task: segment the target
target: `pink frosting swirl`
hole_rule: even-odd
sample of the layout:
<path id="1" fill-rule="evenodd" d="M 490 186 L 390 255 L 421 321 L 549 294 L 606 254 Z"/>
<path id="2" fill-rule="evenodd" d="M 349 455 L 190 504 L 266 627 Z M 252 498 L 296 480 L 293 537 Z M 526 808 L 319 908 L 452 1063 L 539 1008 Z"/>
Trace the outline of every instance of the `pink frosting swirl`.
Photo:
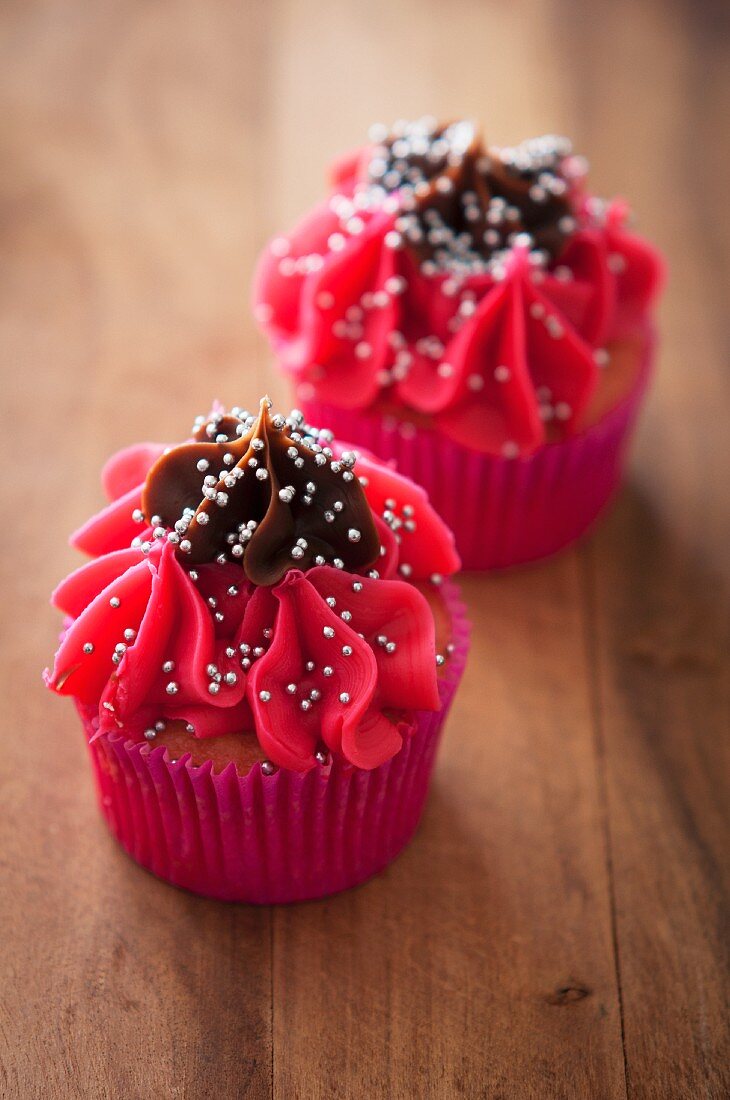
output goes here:
<path id="1" fill-rule="evenodd" d="M 153 738 L 159 722 L 183 721 L 197 738 L 253 730 L 270 762 L 299 771 L 312 767 L 321 744 L 359 768 L 374 768 L 399 751 L 410 710 L 438 709 L 434 623 L 428 604 L 416 587 L 397 577 L 438 580 L 459 568 L 452 538 L 420 489 L 371 456 L 359 456 L 355 467 L 376 521 L 382 545 L 379 568 L 360 575 L 330 566 L 289 570 L 275 586 L 251 584 L 239 563 L 221 560 L 191 567 L 176 556 L 175 543 L 149 527 L 140 527 L 139 510 L 146 474 L 166 448 L 161 444 L 140 444 L 111 457 L 101 478 L 112 503 L 71 537 L 73 544 L 95 556 L 58 585 L 52 600 L 70 619 L 47 683 L 55 691 L 99 707 L 99 735 L 119 730 L 132 739 Z M 341 454 L 346 446 L 332 442 L 333 455 Z"/>
<path id="2" fill-rule="evenodd" d="M 254 309 L 284 368 L 295 379 L 302 401 L 310 397 L 344 408 L 397 407 L 423 417 L 453 439 L 486 453 L 529 454 L 546 441 L 548 428 L 560 438 L 576 431 L 607 361 L 606 342 L 641 328 L 661 282 L 662 263 L 657 251 L 627 228 L 628 207 L 622 202 L 604 203 L 586 193 L 579 158 L 554 155 L 546 172 L 545 139 L 508 151 L 490 150 L 491 164 L 502 155 L 498 172 L 484 168 L 492 187 L 535 181 L 527 195 L 552 180 L 565 186 L 559 202 L 571 210 L 554 224 L 536 225 L 532 199 L 511 207 L 501 195 L 464 190 L 464 211 L 485 224 L 499 244 L 476 251 L 473 232 L 455 232 L 453 203 L 445 212 L 431 209 L 436 225 L 414 221 L 420 203 L 437 201 L 439 176 L 407 185 L 408 160 L 393 191 L 373 186 L 370 166 L 377 151 L 371 145 L 342 160 L 333 170 L 334 191 L 286 236 L 275 237 L 261 257 L 254 282 Z M 459 139 L 442 174 L 445 193 L 475 178 L 474 143 Z M 424 253 L 423 233 L 448 243 Z M 513 209 L 518 232 L 506 233 L 503 223 Z M 423 143 L 444 141 L 445 130 L 436 127 Z M 544 237 L 552 246 L 536 247 Z"/>

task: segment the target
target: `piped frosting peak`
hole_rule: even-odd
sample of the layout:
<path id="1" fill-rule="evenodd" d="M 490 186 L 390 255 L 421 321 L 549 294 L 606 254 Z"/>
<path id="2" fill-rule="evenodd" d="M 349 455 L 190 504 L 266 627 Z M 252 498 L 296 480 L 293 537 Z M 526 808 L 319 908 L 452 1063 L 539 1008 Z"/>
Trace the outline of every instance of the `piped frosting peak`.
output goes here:
<path id="1" fill-rule="evenodd" d="M 337 459 L 325 439 L 306 434 L 303 417 L 296 410 L 288 417 L 271 414 L 269 398 L 264 398 L 255 418 L 238 410 L 226 415 L 221 412 L 196 425 L 194 439 L 168 451 L 159 458 L 147 476 L 142 497 L 142 513 L 154 526 L 172 529 L 168 538 L 176 544 L 177 554 L 194 564 L 210 561 L 240 560 L 247 578 L 258 586 L 276 584 L 291 567 L 305 568 L 337 562 L 345 569 L 359 570 L 377 560 L 380 544 L 373 517 L 360 483 L 352 471 L 356 454 L 346 451 Z"/>
<path id="2" fill-rule="evenodd" d="M 110 458 L 101 475 L 110 503 L 72 536 L 72 543 L 92 558 L 58 585 L 52 601 L 68 617 L 60 648 L 45 681 L 51 689 L 99 710 L 95 736 L 119 735 L 152 743 L 169 722 L 183 723 L 188 734 L 200 738 L 254 732 L 268 765 L 305 770 L 335 754 L 361 768 L 373 768 L 393 757 L 414 725 L 412 712 L 441 706 L 435 669 L 446 659 L 435 651 L 434 619 L 425 597 L 409 580 L 437 584 L 460 567 L 452 537 L 421 489 L 372 456 L 351 450 L 328 433 L 307 425 L 299 412 L 274 417 L 265 398 L 257 415 L 219 410 L 196 421 L 192 438 L 175 448 L 152 442 L 129 447 Z"/>
<path id="3" fill-rule="evenodd" d="M 584 171 L 582 159 L 573 156 L 570 142 L 566 138 L 548 134 L 527 140 L 512 148 L 486 147 L 475 125 L 467 120 L 439 126 L 433 118 L 398 124 L 390 131 L 376 129 L 372 136 L 378 140 L 364 157 L 355 194 L 365 194 L 368 204 L 379 204 L 396 193 L 401 213 L 396 226 L 406 246 L 431 268 L 447 271 L 488 272 L 501 253 L 518 241 L 536 252 L 541 260 L 556 259 L 576 226 L 569 199 Z"/>
<path id="4" fill-rule="evenodd" d="M 409 418 L 477 451 L 517 458 L 580 430 L 605 368 L 610 371 L 612 342 L 645 335 L 664 269 L 659 253 L 628 228 L 628 209 L 622 201 L 606 203 L 587 193 L 586 164 L 566 139 L 547 134 L 510 147 L 487 146 L 471 123 L 464 121 L 441 125 L 427 119 L 371 130 L 369 144 L 342 158 L 331 170 L 332 193 L 287 234 L 275 237 L 260 259 L 254 286 L 254 312 L 275 348 L 280 366 L 292 377 L 305 410 L 309 401 Z"/>

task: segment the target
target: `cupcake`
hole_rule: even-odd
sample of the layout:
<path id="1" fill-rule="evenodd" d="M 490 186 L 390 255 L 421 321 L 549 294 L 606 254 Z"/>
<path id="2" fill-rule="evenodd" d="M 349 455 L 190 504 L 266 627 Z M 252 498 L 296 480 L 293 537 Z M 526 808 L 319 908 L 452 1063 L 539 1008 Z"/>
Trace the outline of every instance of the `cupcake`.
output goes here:
<path id="1" fill-rule="evenodd" d="M 331 194 L 287 235 L 274 238 L 260 260 L 254 286 L 254 309 L 307 417 L 336 422 L 346 437 L 375 451 L 426 488 L 432 504 L 453 530 L 464 568 L 490 569 L 538 559 L 567 545 L 589 527 L 619 485 L 626 444 L 650 376 L 654 345 L 652 310 L 663 276 L 659 253 L 628 229 L 628 206 L 622 201 L 604 202 L 587 191 L 586 165 L 563 137 L 542 136 L 508 148 L 487 146 L 469 121 L 444 125 L 425 119 L 372 130 L 369 144 L 339 161 L 331 171 Z"/>
<path id="2" fill-rule="evenodd" d="M 257 415 L 219 409 L 195 422 L 192 437 L 180 445 L 140 444 L 112 456 L 101 477 L 111 503 L 71 537 L 92 559 L 60 583 L 52 601 L 66 616 L 60 647 L 46 681 L 51 690 L 74 698 L 85 731 L 103 814 L 124 849 L 143 866 L 169 882 L 211 897 L 267 904 L 322 896 L 359 883 L 384 868 L 410 839 L 422 813 L 438 740 L 464 665 L 468 639 L 463 607 L 449 575 L 460 566 L 451 534 L 418 487 L 370 455 L 357 453 L 306 422 L 301 412 L 273 416 L 265 398 Z"/>

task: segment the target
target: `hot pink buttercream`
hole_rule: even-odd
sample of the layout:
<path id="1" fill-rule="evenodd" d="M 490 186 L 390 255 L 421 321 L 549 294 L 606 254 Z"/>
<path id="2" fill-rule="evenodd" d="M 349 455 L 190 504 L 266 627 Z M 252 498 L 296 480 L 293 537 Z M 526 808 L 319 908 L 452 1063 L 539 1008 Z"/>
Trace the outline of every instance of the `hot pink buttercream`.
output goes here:
<path id="1" fill-rule="evenodd" d="M 377 408 L 382 404 L 423 415 L 441 433 L 478 451 L 511 457 L 529 454 L 546 442 L 548 423 L 555 439 L 573 435 L 599 381 L 607 342 L 641 325 L 661 281 L 662 263 L 657 251 L 627 228 L 628 208 L 621 200 L 606 204 L 587 194 L 580 180 L 570 182 L 571 230 L 557 258 L 534 252 L 530 238 L 518 233 L 508 247 L 472 272 L 422 261 L 401 232 L 403 215 L 413 208 L 412 196 L 403 189 L 374 198 L 365 172 L 373 151 L 368 147 L 340 161 L 332 172 L 334 191 L 286 236 L 275 237 L 260 259 L 254 286 L 255 313 L 271 340 L 283 368 L 294 378 L 301 398 L 345 409 Z"/>
<path id="2" fill-rule="evenodd" d="M 53 690 L 99 708 L 98 736 L 116 732 L 135 740 L 153 736 L 157 721 L 184 721 L 197 738 L 254 729 L 265 754 L 275 764 L 295 770 L 311 768 L 319 743 L 359 768 L 375 768 L 398 752 L 406 726 L 392 712 L 438 709 L 433 617 L 421 592 L 393 575 L 435 580 L 459 568 L 452 537 L 419 488 L 371 456 L 358 457 L 356 467 L 381 535 L 382 550 L 377 572 L 359 576 L 327 565 L 302 572 L 293 568 L 272 588 L 250 584 L 238 563 L 218 561 L 187 568 L 175 555 L 173 542 L 155 537 L 138 515 L 146 473 L 166 448 L 161 444 L 144 444 L 118 452 L 105 466 L 101 480 L 112 503 L 75 533 L 71 542 L 96 557 L 60 583 L 52 601 L 71 618 L 47 682 Z M 348 449 L 343 444 L 331 444 L 335 456 Z"/>

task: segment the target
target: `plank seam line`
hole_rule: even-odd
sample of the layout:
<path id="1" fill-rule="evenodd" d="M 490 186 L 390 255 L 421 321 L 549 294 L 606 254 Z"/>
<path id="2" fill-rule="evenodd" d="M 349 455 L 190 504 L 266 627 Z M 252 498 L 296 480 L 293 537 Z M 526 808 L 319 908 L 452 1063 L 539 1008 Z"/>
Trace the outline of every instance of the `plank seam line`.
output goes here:
<path id="1" fill-rule="evenodd" d="M 269 910 L 270 942 L 270 1031 L 271 1037 L 270 1041 L 271 1045 L 270 1066 L 270 1095 L 273 1100 L 275 1092 L 274 1062 L 275 1058 L 274 1001 L 275 982 L 274 967 L 274 947 L 275 937 L 274 933 L 276 908 L 270 905 Z"/>
<path id="2" fill-rule="evenodd" d="M 629 1097 L 629 1083 L 625 1030 L 623 993 L 622 988 L 615 881 L 606 771 L 606 753 L 604 731 L 600 703 L 600 690 L 598 656 L 598 640 L 597 599 L 595 579 L 595 561 L 592 546 L 585 546 L 579 549 L 578 557 L 583 591 L 583 624 L 584 642 L 588 668 L 589 702 L 592 719 L 597 768 L 598 795 L 608 883 L 610 923 L 619 1012 L 625 1095 Z"/>

